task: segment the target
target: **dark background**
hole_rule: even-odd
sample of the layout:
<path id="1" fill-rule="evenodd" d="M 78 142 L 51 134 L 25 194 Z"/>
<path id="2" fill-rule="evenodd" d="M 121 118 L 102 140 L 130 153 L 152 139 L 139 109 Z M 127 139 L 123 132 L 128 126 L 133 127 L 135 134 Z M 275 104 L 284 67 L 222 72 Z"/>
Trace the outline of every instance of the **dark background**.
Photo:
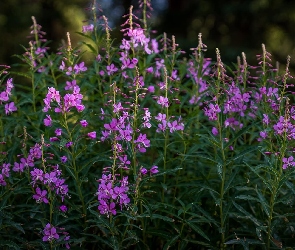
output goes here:
<path id="1" fill-rule="evenodd" d="M 166 31 L 168 36 L 175 35 L 176 41 L 185 52 L 198 45 L 198 33 L 203 33 L 203 42 L 209 47 L 206 56 L 215 59 L 215 47 L 220 48 L 222 60 L 226 63 L 236 62 L 236 57 L 245 51 L 249 63 L 255 63 L 255 55 L 261 52 L 261 43 L 265 44 L 268 51 L 272 53 L 275 60 L 285 64 L 287 55 L 291 55 L 291 61 L 294 66 L 295 48 L 295 0 L 182 0 L 152 0 L 152 5 L 155 10 L 150 21 L 153 25 L 153 29 L 157 30 L 159 35 Z M 35 16 L 38 22 L 47 33 L 46 38 L 53 41 L 50 45 L 54 52 L 61 44 L 61 40 L 66 38 L 66 32 L 70 31 L 74 43 L 80 39 L 74 31 L 80 31 L 84 21 L 90 18 L 90 14 L 87 8 L 91 6 L 91 0 L 1 0 L 0 5 L 0 64 L 12 64 L 20 61 L 12 54 L 21 54 L 24 50 L 20 45 L 28 47 L 28 36 L 32 23 L 31 16 Z M 136 9 L 138 1 L 126 0 L 96 0 L 104 11 L 103 14 L 109 18 L 110 24 L 114 29 L 114 37 L 120 33 L 115 28 L 122 23 L 121 15 L 128 13 L 128 8 L 132 3 Z"/>

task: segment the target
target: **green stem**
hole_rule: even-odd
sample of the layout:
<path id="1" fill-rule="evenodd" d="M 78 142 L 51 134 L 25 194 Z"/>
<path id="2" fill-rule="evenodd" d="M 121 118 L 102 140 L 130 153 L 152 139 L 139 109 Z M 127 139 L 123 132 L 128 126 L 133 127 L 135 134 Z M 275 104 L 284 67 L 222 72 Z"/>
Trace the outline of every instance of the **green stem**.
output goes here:
<path id="1" fill-rule="evenodd" d="M 86 217 L 87 213 L 83 196 L 81 189 L 81 182 L 79 179 L 79 170 L 76 164 L 75 155 L 72 151 L 69 151 L 70 155 L 71 155 L 73 167 L 76 184 L 76 188 L 81 202 L 82 204 L 82 209 L 83 213 L 82 215 L 84 218 L 84 223 L 86 223 Z M 67 118 L 67 114 L 65 111 L 64 116 L 64 126 L 67 132 L 70 141 L 73 141 L 72 135 L 68 125 Z"/>
<path id="2" fill-rule="evenodd" d="M 164 141 L 164 148 L 163 163 L 164 171 L 166 171 L 166 169 L 167 149 L 169 141 L 169 133 L 168 129 L 165 130 Z M 164 67 L 165 92 L 165 98 L 168 98 L 168 80 L 167 69 Z M 167 122 L 169 118 L 169 110 L 167 106 L 166 108 L 166 118 Z M 163 204 L 164 201 L 164 189 L 162 189 L 162 196 L 161 200 Z M 163 181 L 164 186 L 166 183 L 166 174 L 164 174 Z"/>
<path id="3" fill-rule="evenodd" d="M 31 76 L 32 82 L 32 100 L 33 110 L 36 115 L 36 111 L 35 96 L 35 84 L 34 73 L 33 70 Z M 30 69 L 32 70 L 34 69 Z"/>
<path id="4" fill-rule="evenodd" d="M 266 249 L 270 249 L 270 245 L 272 236 L 272 232 L 271 227 L 273 215 L 274 207 L 274 203 L 277 190 L 277 184 L 274 191 L 273 189 L 274 192 L 271 192 L 270 209 L 269 215 L 268 218 L 268 224 L 267 222 L 268 227 L 267 236 L 267 240 Z"/>
<path id="5" fill-rule="evenodd" d="M 147 0 L 144 0 L 143 5 L 143 20 L 144 30 L 147 36 L 147 10 L 146 12 L 147 8 Z"/>

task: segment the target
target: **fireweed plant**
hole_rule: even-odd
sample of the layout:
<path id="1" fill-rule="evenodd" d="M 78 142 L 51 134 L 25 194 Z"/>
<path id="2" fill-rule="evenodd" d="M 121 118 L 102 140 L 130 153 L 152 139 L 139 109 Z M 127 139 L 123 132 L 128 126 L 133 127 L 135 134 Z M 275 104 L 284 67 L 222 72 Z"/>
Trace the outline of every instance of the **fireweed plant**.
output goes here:
<path id="1" fill-rule="evenodd" d="M 21 63 L 11 68 L 2 64 L 0 72 L 1 139 L 0 186 L 0 249 L 227 249 L 291 249 L 294 245 L 295 224 L 293 207 L 295 202 L 294 169 L 295 112 L 288 56 L 285 70 L 272 65 L 271 54 L 262 45 L 262 54 L 257 56 L 258 64 L 254 66 L 248 64 L 244 52 L 231 69 L 223 64 L 220 51 L 216 48 L 216 60 L 205 57 L 206 46 L 199 34 L 199 42 L 190 55 L 180 49 L 174 36 L 168 38 L 166 34 L 156 37 L 149 27 L 152 8 L 150 0 L 140 0 L 136 11 L 131 7 L 120 28 L 123 38 L 119 41 L 114 40 L 107 19 L 94 1 L 90 9 L 92 17 L 79 33 L 84 39 L 80 47 L 73 47 L 69 32 L 60 50 L 51 53 L 45 34 L 34 18 L 28 45 L 24 47 L 24 54 L 18 56 Z"/>

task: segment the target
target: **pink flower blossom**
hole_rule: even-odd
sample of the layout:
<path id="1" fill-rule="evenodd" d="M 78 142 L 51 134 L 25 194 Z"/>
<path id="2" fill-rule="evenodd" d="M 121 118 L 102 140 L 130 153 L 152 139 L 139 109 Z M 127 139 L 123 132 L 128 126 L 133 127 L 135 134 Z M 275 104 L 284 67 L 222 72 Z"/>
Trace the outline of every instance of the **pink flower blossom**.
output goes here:
<path id="1" fill-rule="evenodd" d="M 38 186 L 36 189 L 36 193 L 37 194 L 33 195 L 33 197 L 36 201 L 37 203 L 41 203 L 43 202 L 47 204 L 49 203 L 49 202 L 46 196 L 47 192 L 46 190 L 41 190 Z"/>
<path id="2" fill-rule="evenodd" d="M 80 123 L 82 127 L 87 127 L 88 123 L 86 120 L 81 120 Z"/>
<path id="3" fill-rule="evenodd" d="M 92 132 L 90 132 L 87 134 L 90 139 L 95 139 L 96 137 L 96 132 L 94 131 Z"/>
<path id="4" fill-rule="evenodd" d="M 168 107 L 169 105 L 168 98 L 162 96 L 161 95 L 158 99 L 157 103 L 161 105 L 163 107 Z"/>
<path id="5" fill-rule="evenodd" d="M 56 228 L 52 226 L 52 225 L 48 223 L 45 227 L 43 231 L 44 235 L 43 239 L 41 240 L 45 241 L 49 241 L 50 242 L 54 240 L 55 239 L 59 239 L 59 236 L 56 231 Z"/>
<path id="6" fill-rule="evenodd" d="M 5 111 L 6 115 L 7 115 L 17 110 L 17 108 L 14 103 L 15 102 L 10 102 L 10 103 L 5 105 Z"/>
<path id="7" fill-rule="evenodd" d="M 151 170 L 150 168 L 150 173 L 153 174 L 155 174 L 159 172 L 158 167 L 159 166 L 152 166 Z"/>
<path id="8" fill-rule="evenodd" d="M 44 125 L 47 126 L 47 127 L 52 125 L 52 120 L 50 115 L 46 115 L 47 118 L 44 119 Z"/>

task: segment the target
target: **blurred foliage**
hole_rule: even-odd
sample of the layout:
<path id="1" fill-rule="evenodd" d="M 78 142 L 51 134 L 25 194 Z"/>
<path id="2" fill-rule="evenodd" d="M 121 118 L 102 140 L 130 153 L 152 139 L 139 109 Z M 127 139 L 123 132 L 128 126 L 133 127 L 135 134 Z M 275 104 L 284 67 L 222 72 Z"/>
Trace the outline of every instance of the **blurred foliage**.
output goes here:
<path id="1" fill-rule="evenodd" d="M 245 51 L 249 64 L 254 63 L 255 57 L 261 50 L 261 44 L 265 43 L 267 50 L 273 54 L 273 58 L 284 64 L 288 55 L 295 56 L 295 0 L 229 0 L 225 1 L 205 0 L 152 0 L 152 5 L 155 11 L 151 20 L 159 34 L 166 32 L 168 36 L 175 35 L 177 43 L 186 51 L 197 46 L 198 33 L 203 33 L 203 41 L 208 47 L 207 57 L 215 58 L 215 47 L 220 49 L 222 58 L 225 63 L 235 62 L 238 55 Z M 54 49 L 58 48 L 67 31 L 71 31 L 73 43 L 79 39 L 75 32 L 80 31 L 84 20 L 87 20 L 87 12 L 85 8 L 89 7 L 91 0 L 11 0 L 0 2 L 0 31 L 1 35 L 0 42 L 0 64 L 10 64 L 18 61 L 10 56 L 24 52 L 19 44 L 27 46 L 27 37 L 31 23 L 31 15 L 35 16 L 39 24 L 43 26 L 43 30 L 47 32 L 47 38 L 52 41 L 50 46 Z M 137 5 L 138 1 L 130 0 L 97 0 L 113 27 L 122 21 L 119 17 L 128 12 L 130 4 Z M 119 29 L 114 34 L 119 36 Z M 294 58 L 290 62 L 294 62 Z"/>
<path id="2" fill-rule="evenodd" d="M 30 27 L 33 23 L 32 22 L 31 16 L 35 16 L 38 23 L 42 26 L 42 30 L 47 33 L 45 38 L 51 41 L 49 45 L 52 49 L 56 50 L 60 45 L 62 39 L 66 39 L 66 31 L 72 31 L 73 35 L 72 39 L 75 41 L 79 36 L 75 36 L 74 31 L 81 31 L 82 22 L 86 17 L 84 9 L 86 4 L 85 0 L 16 0 L 0 1 L 0 32 L 1 36 L 0 41 L 0 64 L 9 64 L 19 62 L 19 60 L 11 56 L 15 54 L 22 54 L 24 51 L 20 45 L 27 47 L 29 39 L 27 37 L 30 31 Z"/>

